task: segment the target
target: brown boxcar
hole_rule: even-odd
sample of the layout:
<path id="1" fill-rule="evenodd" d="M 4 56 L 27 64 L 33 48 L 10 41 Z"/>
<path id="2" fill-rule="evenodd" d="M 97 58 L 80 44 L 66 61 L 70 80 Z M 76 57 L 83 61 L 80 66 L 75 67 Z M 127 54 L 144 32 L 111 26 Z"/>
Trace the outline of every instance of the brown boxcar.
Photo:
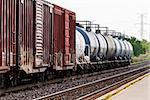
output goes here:
<path id="1" fill-rule="evenodd" d="M 53 13 L 52 15 L 53 7 L 50 3 L 49 3 L 42 0 L 21 0 L 20 5 L 20 45 L 21 69 L 22 69 L 27 73 L 45 72 L 46 68 L 51 66 L 52 58 L 51 60 L 53 51 L 52 48 L 53 48 L 52 41 L 52 19 Z"/>
<path id="2" fill-rule="evenodd" d="M 75 13 L 72 12 L 56 5 L 54 5 L 54 67 L 56 70 L 60 70 L 73 69 L 74 66 L 75 68 Z"/>
<path id="3" fill-rule="evenodd" d="M 16 13 L 16 0 L 0 0 L 0 73 L 3 73 L 9 70 L 11 67 L 16 66 L 16 17 L 15 19 Z"/>
<path id="4" fill-rule="evenodd" d="M 0 52 L 0 73 L 4 70 L 9 70 L 12 66 L 16 66 L 16 61 L 19 65 L 20 69 L 25 71 L 27 73 L 34 73 L 43 72 L 49 67 L 51 67 L 57 70 L 62 70 L 71 69 L 76 66 L 75 65 L 75 13 L 55 5 L 53 5 L 46 1 L 42 0 L 17 0 L 4 0 L 0 0 L 0 5 L 1 3 L 0 10 L 0 15 L 1 13 L 0 22 L 1 26 L 0 31 L 0 47 L 1 45 Z M 17 6 L 15 5 L 20 4 Z"/>

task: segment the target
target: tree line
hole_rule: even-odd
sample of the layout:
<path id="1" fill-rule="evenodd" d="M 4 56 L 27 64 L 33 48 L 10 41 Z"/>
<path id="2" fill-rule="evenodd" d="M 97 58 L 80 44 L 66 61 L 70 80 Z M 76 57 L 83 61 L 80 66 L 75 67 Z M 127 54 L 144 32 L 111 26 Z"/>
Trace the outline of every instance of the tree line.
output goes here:
<path id="1" fill-rule="evenodd" d="M 133 50 L 134 54 L 133 52 L 134 56 L 139 56 L 141 54 L 150 53 L 150 42 L 148 42 L 148 41 L 143 39 L 142 41 L 139 40 L 134 37 L 130 37 L 132 38 L 129 40 L 133 47 Z"/>

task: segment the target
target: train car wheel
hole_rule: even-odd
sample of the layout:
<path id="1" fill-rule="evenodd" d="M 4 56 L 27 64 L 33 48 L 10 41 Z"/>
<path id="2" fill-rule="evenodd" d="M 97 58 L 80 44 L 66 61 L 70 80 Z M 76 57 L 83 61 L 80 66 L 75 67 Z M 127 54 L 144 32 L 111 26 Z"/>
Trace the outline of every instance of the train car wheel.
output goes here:
<path id="1" fill-rule="evenodd" d="M 69 77 L 73 75 L 73 70 L 68 70 L 67 73 L 67 77 Z"/>
<path id="2" fill-rule="evenodd" d="M 40 75 L 40 81 L 45 81 L 45 78 L 46 74 L 44 73 L 40 73 L 39 77 Z"/>
<path id="3" fill-rule="evenodd" d="M 11 73 L 7 76 L 9 76 L 9 80 L 11 84 L 12 87 L 17 86 L 18 80 L 17 76 L 13 73 Z"/>
<path id="4" fill-rule="evenodd" d="M 77 74 L 83 74 L 83 65 L 78 65 L 77 68 Z"/>
<path id="5" fill-rule="evenodd" d="M 1 74 L 0 77 L 0 88 L 4 88 L 5 86 L 5 78 L 4 74 Z"/>

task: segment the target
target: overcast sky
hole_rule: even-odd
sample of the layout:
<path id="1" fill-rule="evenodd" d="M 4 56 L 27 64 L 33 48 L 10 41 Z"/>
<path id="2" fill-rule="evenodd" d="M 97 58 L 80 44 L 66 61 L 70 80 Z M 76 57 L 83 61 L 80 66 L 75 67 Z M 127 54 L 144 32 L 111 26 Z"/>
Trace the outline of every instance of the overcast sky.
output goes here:
<path id="1" fill-rule="evenodd" d="M 102 26 L 107 26 L 111 29 L 113 29 L 129 35 L 132 35 L 137 37 L 140 38 L 140 25 L 136 23 L 140 23 L 140 14 L 145 14 L 144 20 L 147 25 L 144 26 L 145 33 L 144 38 L 150 39 L 150 0 L 47 0 L 49 1 L 56 4 L 76 12 L 77 18 L 77 20 L 90 20 L 95 22 L 93 23 L 98 23 Z M 149 25 L 147 24 L 149 23 Z"/>

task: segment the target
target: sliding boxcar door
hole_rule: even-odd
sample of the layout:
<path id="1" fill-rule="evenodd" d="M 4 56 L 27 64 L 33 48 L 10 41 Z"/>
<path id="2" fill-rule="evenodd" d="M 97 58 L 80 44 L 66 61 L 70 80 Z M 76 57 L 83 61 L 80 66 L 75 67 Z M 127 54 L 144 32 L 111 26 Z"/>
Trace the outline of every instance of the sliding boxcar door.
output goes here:
<path id="1" fill-rule="evenodd" d="M 43 9 L 44 13 L 43 18 L 43 66 L 49 66 L 53 64 L 52 61 L 53 48 L 52 39 L 53 39 L 52 36 L 53 36 L 52 33 L 52 10 L 51 6 L 45 5 L 44 3 L 44 8 Z"/>

